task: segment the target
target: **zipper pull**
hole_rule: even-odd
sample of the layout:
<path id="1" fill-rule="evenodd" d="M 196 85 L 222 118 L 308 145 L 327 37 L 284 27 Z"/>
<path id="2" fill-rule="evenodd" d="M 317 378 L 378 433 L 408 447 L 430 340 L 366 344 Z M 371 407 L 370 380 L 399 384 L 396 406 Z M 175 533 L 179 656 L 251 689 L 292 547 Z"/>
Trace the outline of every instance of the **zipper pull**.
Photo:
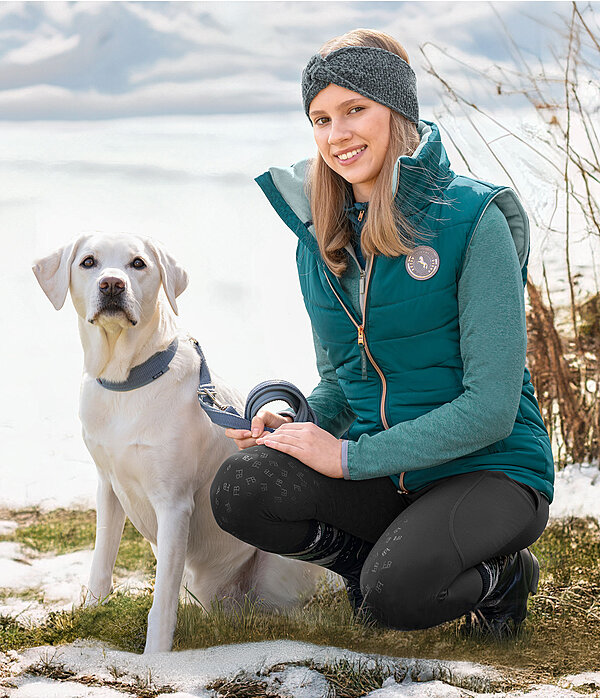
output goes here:
<path id="1" fill-rule="evenodd" d="M 364 326 L 358 326 L 358 343 L 361 356 L 361 380 L 368 380 L 367 371 L 367 361 L 365 349 L 364 344 Z"/>
<path id="2" fill-rule="evenodd" d="M 359 213 L 358 216 L 358 222 L 361 222 L 363 218 L 365 211 L 363 208 Z"/>
<path id="3" fill-rule="evenodd" d="M 359 291 L 361 295 L 364 295 L 365 291 L 365 279 L 366 275 L 365 270 L 361 269 L 360 274 L 359 287 Z"/>

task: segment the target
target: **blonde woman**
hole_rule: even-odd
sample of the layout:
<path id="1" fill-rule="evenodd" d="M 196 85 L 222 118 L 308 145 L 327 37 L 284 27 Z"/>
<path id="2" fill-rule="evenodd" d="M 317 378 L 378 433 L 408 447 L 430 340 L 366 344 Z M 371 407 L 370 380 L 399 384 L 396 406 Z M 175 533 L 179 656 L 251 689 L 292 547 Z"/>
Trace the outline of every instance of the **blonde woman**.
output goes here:
<path id="1" fill-rule="evenodd" d="M 356 30 L 327 42 L 308 63 L 301 78 L 304 107 L 313 129 L 318 155 L 291 168 L 272 168 L 257 180 L 270 202 L 298 238 L 297 261 L 302 292 L 312 325 L 320 382 L 308 399 L 319 423 L 296 423 L 291 413 L 277 415 L 264 410 L 253 421 L 251 431 L 227 430 L 241 450 L 221 466 L 212 488 L 212 509 L 221 528 L 264 550 L 320 564 L 344 577 L 353 608 L 388 626 L 401 629 L 426 628 L 467 614 L 467 629 L 512 635 L 526 617 L 528 596 L 537 590 L 539 564 L 527 548 L 544 530 L 553 493 L 553 458 L 525 362 L 526 338 L 524 287 L 529 246 L 528 217 L 513 191 L 453 173 L 435 123 L 420 119 L 415 76 L 404 49 L 390 36 L 373 30 Z"/>

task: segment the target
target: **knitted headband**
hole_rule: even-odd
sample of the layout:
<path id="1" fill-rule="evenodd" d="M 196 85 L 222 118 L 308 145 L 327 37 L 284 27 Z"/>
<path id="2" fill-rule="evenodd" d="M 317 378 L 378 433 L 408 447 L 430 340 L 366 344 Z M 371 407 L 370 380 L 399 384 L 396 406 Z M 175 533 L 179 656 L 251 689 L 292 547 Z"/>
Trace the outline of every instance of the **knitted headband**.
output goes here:
<path id="1" fill-rule="evenodd" d="M 402 115 L 412 122 L 418 125 L 419 117 L 415 73 L 406 61 L 396 54 L 380 48 L 359 46 L 342 47 L 323 57 L 316 53 L 309 61 L 302 74 L 302 94 L 305 111 L 308 117 L 310 104 L 318 93 L 332 83 L 351 90 L 386 106 Z"/>

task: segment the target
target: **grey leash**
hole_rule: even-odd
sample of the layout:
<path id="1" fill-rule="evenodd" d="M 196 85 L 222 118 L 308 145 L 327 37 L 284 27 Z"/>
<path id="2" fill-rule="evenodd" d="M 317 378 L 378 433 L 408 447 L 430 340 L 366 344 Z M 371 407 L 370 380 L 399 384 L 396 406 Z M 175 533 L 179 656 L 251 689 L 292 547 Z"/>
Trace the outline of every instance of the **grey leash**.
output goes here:
<path id="1" fill-rule="evenodd" d="M 295 422 L 312 422 L 317 424 L 317 418 L 301 391 L 293 384 L 284 380 L 273 380 L 261 382 L 251 390 L 247 398 L 243 417 L 234 407 L 222 404 L 218 399 L 205 358 L 197 341 L 192 339 L 193 344 L 201 359 L 199 386 L 197 392 L 200 404 L 209 417 L 214 423 L 226 428 L 230 428 L 250 430 L 252 419 L 264 405 L 274 401 L 284 401 L 295 411 Z M 266 431 L 273 432 L 272 428 L 265 428 Z"/>
<path id="2" fill-rule="evenodd" d="M 218 399 L 205 358 L 198 342 L 190 338 L 201 360 L 199 383 L 197 393 L 200 404 L 212 421 L 220 426 L 233 428 L 250 430 L 252 419 L 265 404 L 275 401 L 285 401 L 296 413 L 295 421 L 317 423 L 316 417 L 303 394 L 295 385 L 286 381 L 266 381 L 259 384 L 249 392 L 243 417 L 235 408 L 221 403 Z M 157 353 L 141 364 L 132 368 L 127 379 L 123 382 L 112 382 L 108 380 L 97 378 L 99 384 L 110 391 L 125 392 L 141 388 L 157 379 L 169 370 L 169 365 L 177 351 L 179 339 L 175 338 L 166 350 Z M 274 431 L 270 428 L 266 428 L 270 432 Z"/>

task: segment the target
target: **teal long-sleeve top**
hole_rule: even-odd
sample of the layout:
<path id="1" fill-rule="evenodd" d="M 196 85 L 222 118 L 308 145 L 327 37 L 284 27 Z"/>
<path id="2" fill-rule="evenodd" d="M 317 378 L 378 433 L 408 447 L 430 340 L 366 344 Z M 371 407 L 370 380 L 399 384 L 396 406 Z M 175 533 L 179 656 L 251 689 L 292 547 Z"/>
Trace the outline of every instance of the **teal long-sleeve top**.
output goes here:
<path id="1" fill-rule="evenodd" d="M 506 219 L 493 202 L 481 218 L 465 257 L 457 291 L 464 392 L 455 399 L 415 419 L 399 423 L 375 435 L 362 435 L 357 442 L 344 440 L 342 444 L 342 468 L 346 479 L 360 480 L 435 466 L 478 450 L 500 439 L 510 432 L 516 416 L 520 398 L 526 357 L 526 326 L 522 275 L 516 249 Z M 313 337 L 320 382 L 307 399 L 315 412 L 320 426 L 337 437 L 341 437 L 355 418 L 338 384 L 336 374 L 313 328 Z M 340 281 L 359 312 L 358 267 L 350 260 L 348 270 Z"/>

